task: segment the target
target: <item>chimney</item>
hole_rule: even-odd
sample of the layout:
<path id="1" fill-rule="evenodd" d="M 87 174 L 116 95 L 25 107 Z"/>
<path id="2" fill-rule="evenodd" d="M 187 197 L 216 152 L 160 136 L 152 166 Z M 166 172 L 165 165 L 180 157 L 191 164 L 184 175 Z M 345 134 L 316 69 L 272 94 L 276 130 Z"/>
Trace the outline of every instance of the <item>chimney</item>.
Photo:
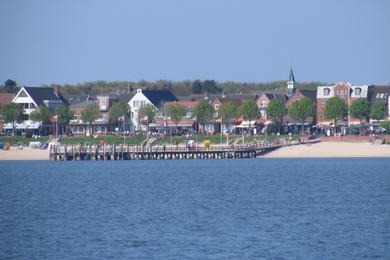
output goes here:
<path id="1" fill-rule="evenodd" d="M 128 84 L 127 93 L 130 94 L 131 92 L 131 88 L 132 90 L 131 83 Z"/>
<path id="2" fill-rule="evenodd" d="M 54 94 L 55 95 L 58 97 L 59 97 L 59 85 L 55 85 L 53 88 Z"/>
<path id="3" fill-rule="evenodd" d="M 208 100 L 208 91 L 205 91 L 205 94 L 204 99 L 207 100 Z"/>

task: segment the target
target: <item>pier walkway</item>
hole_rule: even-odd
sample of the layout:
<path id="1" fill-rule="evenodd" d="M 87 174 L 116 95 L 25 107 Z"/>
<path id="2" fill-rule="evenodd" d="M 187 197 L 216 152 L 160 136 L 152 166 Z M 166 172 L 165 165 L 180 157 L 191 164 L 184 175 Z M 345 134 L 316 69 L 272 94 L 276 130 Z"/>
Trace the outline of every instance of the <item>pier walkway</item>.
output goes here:
<path id="1" fill-rule="evenodd" d="M 283 141 L 281 142 L 270 142 L 254 143 L 246 145 L 232 146 L 218 146 L 190 148 L 184 147 L 166 147 L 158 146 L 152 147 L 121 145 L 89 145 L 85 146 L 69 145 L 61 145 L 49 147 L 49 154 L 50 160 L 137 160 L 152 160 L 187 159 L 220 159 L 243 158 L 255 158 L 265 153 L 281 147 L 300 144 L 298 141 Z M 317 141 L 312 139 L 310 142 Z"/>

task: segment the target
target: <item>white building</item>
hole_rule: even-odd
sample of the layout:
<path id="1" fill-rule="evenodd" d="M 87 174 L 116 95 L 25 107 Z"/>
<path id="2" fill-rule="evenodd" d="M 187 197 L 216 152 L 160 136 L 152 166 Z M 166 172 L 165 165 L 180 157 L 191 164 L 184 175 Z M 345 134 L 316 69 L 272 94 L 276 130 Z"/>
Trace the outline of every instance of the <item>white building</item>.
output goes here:
<path id="1" fill-rule="evenodd" d="M 130 99 L 129 104 L 131 111 L 131 118 L 134 128 L 139 130 L 141 126 L 140 123 L 141 118 L 139 116 L 139 112 L 140 108 L 147 104 L 153 105 L 157 111 L 162 108 L 165 102 L 173 101 L 177 101 L 177 98 L 168 90 L 149 90 L 137 89 L 135 95 Z"/>

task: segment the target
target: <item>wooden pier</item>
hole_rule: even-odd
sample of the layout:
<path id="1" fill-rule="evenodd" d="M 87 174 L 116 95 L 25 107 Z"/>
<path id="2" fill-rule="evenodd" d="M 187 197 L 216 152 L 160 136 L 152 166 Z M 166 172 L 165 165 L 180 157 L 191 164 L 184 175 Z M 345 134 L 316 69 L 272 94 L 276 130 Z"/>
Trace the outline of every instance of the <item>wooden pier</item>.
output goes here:
<path id="1" fill-rule="evenodd" d="M 255 158 L 280 147 L 299 144 L 298 141 L 286 141 L 282 142 L 267 142 L 242 146 L 218 146 L 189 148 L 181 147 L 151 147 L 147 148 L 142 146 L 118 145 L 89 145 L 85 146 L 69 145 L 49 146 L 49 152 L 50 160 L 60 160 L 64 161 L 79 160 L 160 160 L 183 159 L 221 159 L 244 158 Z"/>

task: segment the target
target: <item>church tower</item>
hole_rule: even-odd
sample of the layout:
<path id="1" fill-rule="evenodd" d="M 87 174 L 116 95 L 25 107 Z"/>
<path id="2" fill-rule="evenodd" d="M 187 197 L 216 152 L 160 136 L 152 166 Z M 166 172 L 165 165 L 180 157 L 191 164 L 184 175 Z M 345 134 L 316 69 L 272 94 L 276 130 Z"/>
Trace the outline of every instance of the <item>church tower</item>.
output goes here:
<path id="1" fill-rule="evenodd" d="M 291 66 L 289 76 L 289 80 L 287 82 L 287 96 L 290 97 L 294 94 L 295 90 L 295 79 L 292 67 Z"/>

